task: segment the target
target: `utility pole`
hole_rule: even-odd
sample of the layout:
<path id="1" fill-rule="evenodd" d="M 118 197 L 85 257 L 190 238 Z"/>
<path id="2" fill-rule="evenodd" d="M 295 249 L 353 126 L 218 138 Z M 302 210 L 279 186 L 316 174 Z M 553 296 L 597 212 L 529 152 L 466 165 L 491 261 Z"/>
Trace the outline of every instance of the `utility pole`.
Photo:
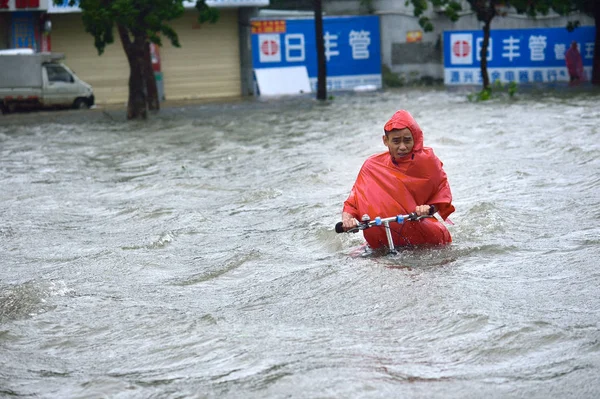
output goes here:
<path id="1" fill-rule="evenodd" d="M 315 31 L 317 56 L 318 71 L 317 86 L 317 100 L 327 100 L 326 76 L 327 78 L 326 68 L 325 49 L 323 35 L 322 0 L 314 0 Z"/>

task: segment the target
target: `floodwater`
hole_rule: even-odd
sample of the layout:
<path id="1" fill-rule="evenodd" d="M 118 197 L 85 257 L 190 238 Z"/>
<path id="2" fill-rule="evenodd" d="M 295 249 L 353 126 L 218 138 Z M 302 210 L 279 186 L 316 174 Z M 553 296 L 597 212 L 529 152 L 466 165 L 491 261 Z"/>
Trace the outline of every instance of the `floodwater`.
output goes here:
<path id="1" fill-rule="evenodd" d="M 600 387 L 600 94 L 591 91 L 518 94 L 516 99 L 500 98 L 484 103 L 470 103 L 464 93 L 436 89 L 406 90 L 340 95 L 324 106 L 309 98 L 183 106 L 165 109 L 148 123 L 124 121 L 124 111 L 64 111 L 11 115 L 0 118 L 0 397 L 77 398 L 598 398 Z M 398 256 L 362 256 L 362 234 L 336 234 L 333 229 L 341 215 L 341 207 L 366 156 L 385 150 L 381 141 L 383 123 L 400 107 L 411 111 L 425 132 L 425 141 L 443 161 L 454 194 L 453 244 L 443 249 L 402 251 Z"/>

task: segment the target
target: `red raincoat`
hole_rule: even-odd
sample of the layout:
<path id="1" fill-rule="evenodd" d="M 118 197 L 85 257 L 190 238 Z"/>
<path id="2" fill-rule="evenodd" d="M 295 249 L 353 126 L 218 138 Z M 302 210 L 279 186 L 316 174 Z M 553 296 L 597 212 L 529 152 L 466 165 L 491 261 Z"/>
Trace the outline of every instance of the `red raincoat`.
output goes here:
<path id="1" fill-rule="evenodd" d="M 388 151 L 372 156 L 365 161 L 348 198 L 345 202 L 343 210 L 359 220 L 367 213 L 373 220 L 377 215 L 383 218 L 414 212 L 417 205 L 435 205 L 440 216 L 445 220 L 455 209 L 451 203 L 452 197 L 446 174 L 443 169 L 443 165 L 431 148 L 423 146 L 423 132 L 415 120 L 407 111 L 402 110 L 395 113 L 383 128 L 386 132 L 396 129 L 409 128 L 413 136 L 414 144 L 412 153 L 395 161 Z M 420 246 L 449 244 L 452 240 L 450 234 L 444 224 L 432 217 L 415 222 L 409 221 L 402 224 L 390 223 L 395 246 Z M 371 248 L 377 248 L 388 245 L 384 226 L 374 226 L 363 231 L 365 239 Z"/>
<path id="2" fill-rule="evenodd" d="M 585 81 L 585 75 L 582 58 L 578 50 L 577 45 L 574 41 L 570 48 L 566 51 L 565 56 L 565 60 L 569 75 L 571 80 L 580 81 Z"/>

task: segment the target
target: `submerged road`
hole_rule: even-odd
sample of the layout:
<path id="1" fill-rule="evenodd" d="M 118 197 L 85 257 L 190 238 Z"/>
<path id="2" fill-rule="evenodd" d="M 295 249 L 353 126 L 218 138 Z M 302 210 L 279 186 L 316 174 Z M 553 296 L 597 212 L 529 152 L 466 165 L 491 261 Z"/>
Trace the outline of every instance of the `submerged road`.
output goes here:
<path id="1" fill-rule="evenodd" d="M 597 398 L 600 394 L 600 176 L 600 97 L 593 93 L 520 93 L 516 98 L 471 104 L 464 94 L 435 89 L 407 90 L 339 96 L 325 106 L 309 98 L 170 107 L 147 122 L 126 122 L 123 112 L 88 111 L 11 115 L 0 120 L 0 396 L 51 398 L 351 398 L 508 398 Z M 432 146 L 444 163 L 454 195 L 453 244 L 445 249 L 404 251 L 397 256 L 358 256 L 362 235 L 335 234 L 333 227 L 340 219 L 342 205 L 366 156 L 385 150 L 381 141 L 383 123 L 399 108 L 409 109 L 424 130 L 425 145 Z"/>

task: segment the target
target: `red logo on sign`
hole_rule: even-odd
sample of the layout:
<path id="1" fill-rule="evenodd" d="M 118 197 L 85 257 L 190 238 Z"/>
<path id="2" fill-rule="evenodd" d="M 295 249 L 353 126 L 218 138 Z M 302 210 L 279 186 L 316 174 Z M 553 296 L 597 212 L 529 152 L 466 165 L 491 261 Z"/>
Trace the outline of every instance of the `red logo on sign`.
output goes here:
<path id="1" fill-rule="evenodd" d="M 279 52 L 279 47 L 277 43 L 275 41 L 271 40 L 265 40 L 261 45 L 261 51 L 266 55 L 273 55 Z"/>
<path id="2" fill-rule="evenodd" d="M 460 57 L 465 57 L 469 55 L 471 50 L 471 47 L 468 42 L 463 40 L 464 41 L 456 41 L 453 45 L 452 49 L 455 56 Z"/>
<path id="3" fill-rule="evenodd" d="M 15 0 L 15 8 L 19 9 L 30 8 L 39 8 L 39 0 Z"/>

